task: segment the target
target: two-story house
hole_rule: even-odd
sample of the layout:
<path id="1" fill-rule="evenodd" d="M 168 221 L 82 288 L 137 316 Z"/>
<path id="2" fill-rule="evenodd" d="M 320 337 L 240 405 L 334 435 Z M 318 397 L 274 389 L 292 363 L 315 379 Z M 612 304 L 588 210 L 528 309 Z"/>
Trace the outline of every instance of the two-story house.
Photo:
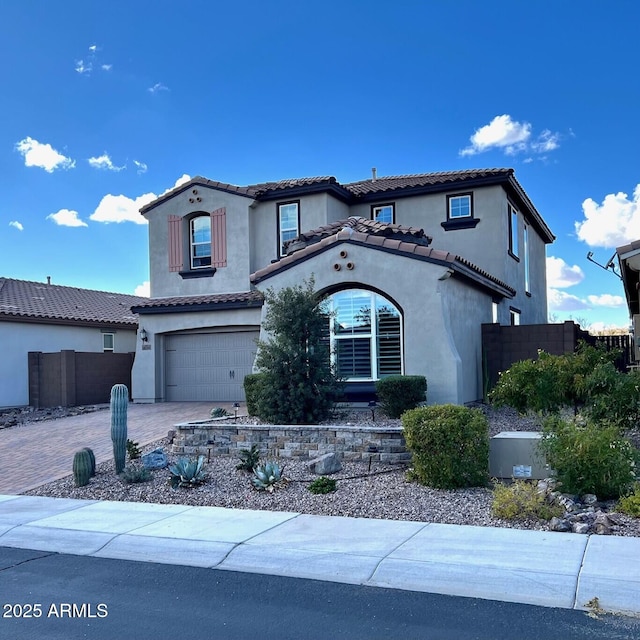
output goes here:
<path id="1" fill-rule="evenodd" d="M 428 383 L 428 401 L 462 403 L 482 398 L 481 323 L 526 324 L 547 322 L 545 248 L 555 238 L 510 169 L 483 169 L 377 178 L 342 185 L 333 177 L 304 178 L 239 187 L 198 177 L 172 190 L 140 210 L 149 222 L 151 300 L 132 309 L 139 315 L 140 333 L 133 373 L 134 401 L 193 400 L 232 401 L 243 399 L 242 378 L 252 370 L 265 309 L 263 291 L 298 284 L 313 275 L 317 289 L 334 313 L 329 330 L 337 372 L 346 380 L 348 393 L 371 388 L 376 379 L 394 373 L 426 375 Z"/>

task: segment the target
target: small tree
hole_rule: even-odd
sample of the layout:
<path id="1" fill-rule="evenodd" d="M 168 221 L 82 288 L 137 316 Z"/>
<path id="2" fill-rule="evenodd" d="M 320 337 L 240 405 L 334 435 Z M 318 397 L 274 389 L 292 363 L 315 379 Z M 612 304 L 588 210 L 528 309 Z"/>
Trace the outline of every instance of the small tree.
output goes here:
<path id="1" fill-rule="evenodd" d="M 317 423 L 329 416 L 339 388 L 338 382 L 331 364 L 328 337 L 328 316 L 314 290 L 313 276 L 302 285 L 280 289 L 277 293 L 272 289 L 267 290 L 265 297 L 268 307 L 263 327 L 270 335 L 270 341 L 259 341 L 256 365 L 262 376 L 257 404 L 257 413 L 262 419 L 272 423 L 297 424 Z"/>

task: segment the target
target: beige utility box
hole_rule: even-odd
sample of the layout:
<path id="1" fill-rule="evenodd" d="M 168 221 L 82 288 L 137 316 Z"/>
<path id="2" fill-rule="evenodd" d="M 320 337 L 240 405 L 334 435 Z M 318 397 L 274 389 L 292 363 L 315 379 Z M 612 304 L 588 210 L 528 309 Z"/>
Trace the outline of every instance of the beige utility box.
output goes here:
<path id="1" fill-rule="evenodd" d="M 522 431 L 500 432 L 490 439 L 490 477 L 501 478 L 532 479 L 542 479 L 550 476 L 550 471 L 547 467 L 543 455 L 537 450 L 541 437 L 541 432 Z"/>

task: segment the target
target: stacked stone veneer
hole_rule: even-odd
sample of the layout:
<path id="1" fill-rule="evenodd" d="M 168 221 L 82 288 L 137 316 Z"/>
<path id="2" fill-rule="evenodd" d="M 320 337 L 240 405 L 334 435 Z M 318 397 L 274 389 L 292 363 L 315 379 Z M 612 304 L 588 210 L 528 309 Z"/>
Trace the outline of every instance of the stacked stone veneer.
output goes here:
<path id="1" fill-rule="evenodd" d="M 299 459 L 310 459 L 329 452 L 340 453 L 345 461 L 378 461 L 390 464 L 408 463 L 412 455 L 407 451 L 402 427 L 388 427 L 384 428 L 337 425 L 333 426 L 285 425 L 250 425 L 232 424 L 225 419 L 177 424 L 171 452 L 178 454 L 197 455 L 230 455 L 237 456 L 240 449 L 246 449 L 257 443 L 263 456 Z"/>

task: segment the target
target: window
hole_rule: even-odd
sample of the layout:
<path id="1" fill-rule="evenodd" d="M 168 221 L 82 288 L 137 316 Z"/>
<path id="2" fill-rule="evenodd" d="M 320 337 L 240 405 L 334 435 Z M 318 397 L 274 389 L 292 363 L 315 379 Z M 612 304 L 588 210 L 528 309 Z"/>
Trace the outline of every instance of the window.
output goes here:
<path id="1" fill-rule="evenodd" d="M 525 223 L 523 231 L 523 240 L 524 262 L 525 291 L 528 294 L 530 294 L 530 263 L 529 248 L 528 225 Z"/>
<path id="2" fill-rule="evenodd" d="M 279 245 L 279 257 L 286 255 L 285 247 L 284 246 L 286 242 L 293 239 L 299 235 L 299 201 L 278 204 L 278 223 Z"/>
<path id="3" fill-rule="evenodd" d="M 192 219 L 190 223 L 190 241 L 191 269 L 197 269 L 211 267 L 211 221 L 209 216 L 201 215 Z"/>
<path id="4" fill-rule="evenodd" d="M 509 205 L 509 252 L 514 258 L 518 259 L 518 211 L 513 206 Z"/>
<path id="5" fill-rule="evenodd" d="M 498 303 L 494 301 L 493 303 L 492 301 L 492 323 L 498 323 Z"/>
<path id="6" fill-rule="evenodd" d="M 114 333 L 102 333 L 103 341 L 103 352 L 114 352 Z"/>
<path id="7" fill-rule="evenodd" d="M 520 324 L 520 310 L 510 307 L 510 325 L 515 326 L 521 325 Z"/>
<path id="8" fill-rule="evenodd" d="M 448 218 L 451 219 L 467 218 L 472 216 L 471 203 L 471 194 L 464 194 L 466 195 L 448 196 Z"/>
<path id="9" fill-rule="evenodd" d="M 381 295 L 366 290 L 353 289 L 341 291 L 327 298 L 328 311 L 334 312 L 330 322 L 330 335 L 332 355 L 338 376 L 348 380 L 375 380 L 388 375 L 402 373 L 402 352 L 401 315 L 397 308 Z"/>
<path id="10" fill-rule="evenodd" d="M 473 193 L 459 193 L 455 194 L 447 195 L 446 221 L 440 224 L 447 231 L 461 229 L 466 229 L 475 228 L 480 221 L 479 219 L 474 217 L 473 204 Z"/>
<path id="11" fill-rule="evenodd" d="M 371 219 L 378 222 L 390 224 L 394 224 L 394 204 L 386 204 L 382 205 L 371 206 Z"/>

